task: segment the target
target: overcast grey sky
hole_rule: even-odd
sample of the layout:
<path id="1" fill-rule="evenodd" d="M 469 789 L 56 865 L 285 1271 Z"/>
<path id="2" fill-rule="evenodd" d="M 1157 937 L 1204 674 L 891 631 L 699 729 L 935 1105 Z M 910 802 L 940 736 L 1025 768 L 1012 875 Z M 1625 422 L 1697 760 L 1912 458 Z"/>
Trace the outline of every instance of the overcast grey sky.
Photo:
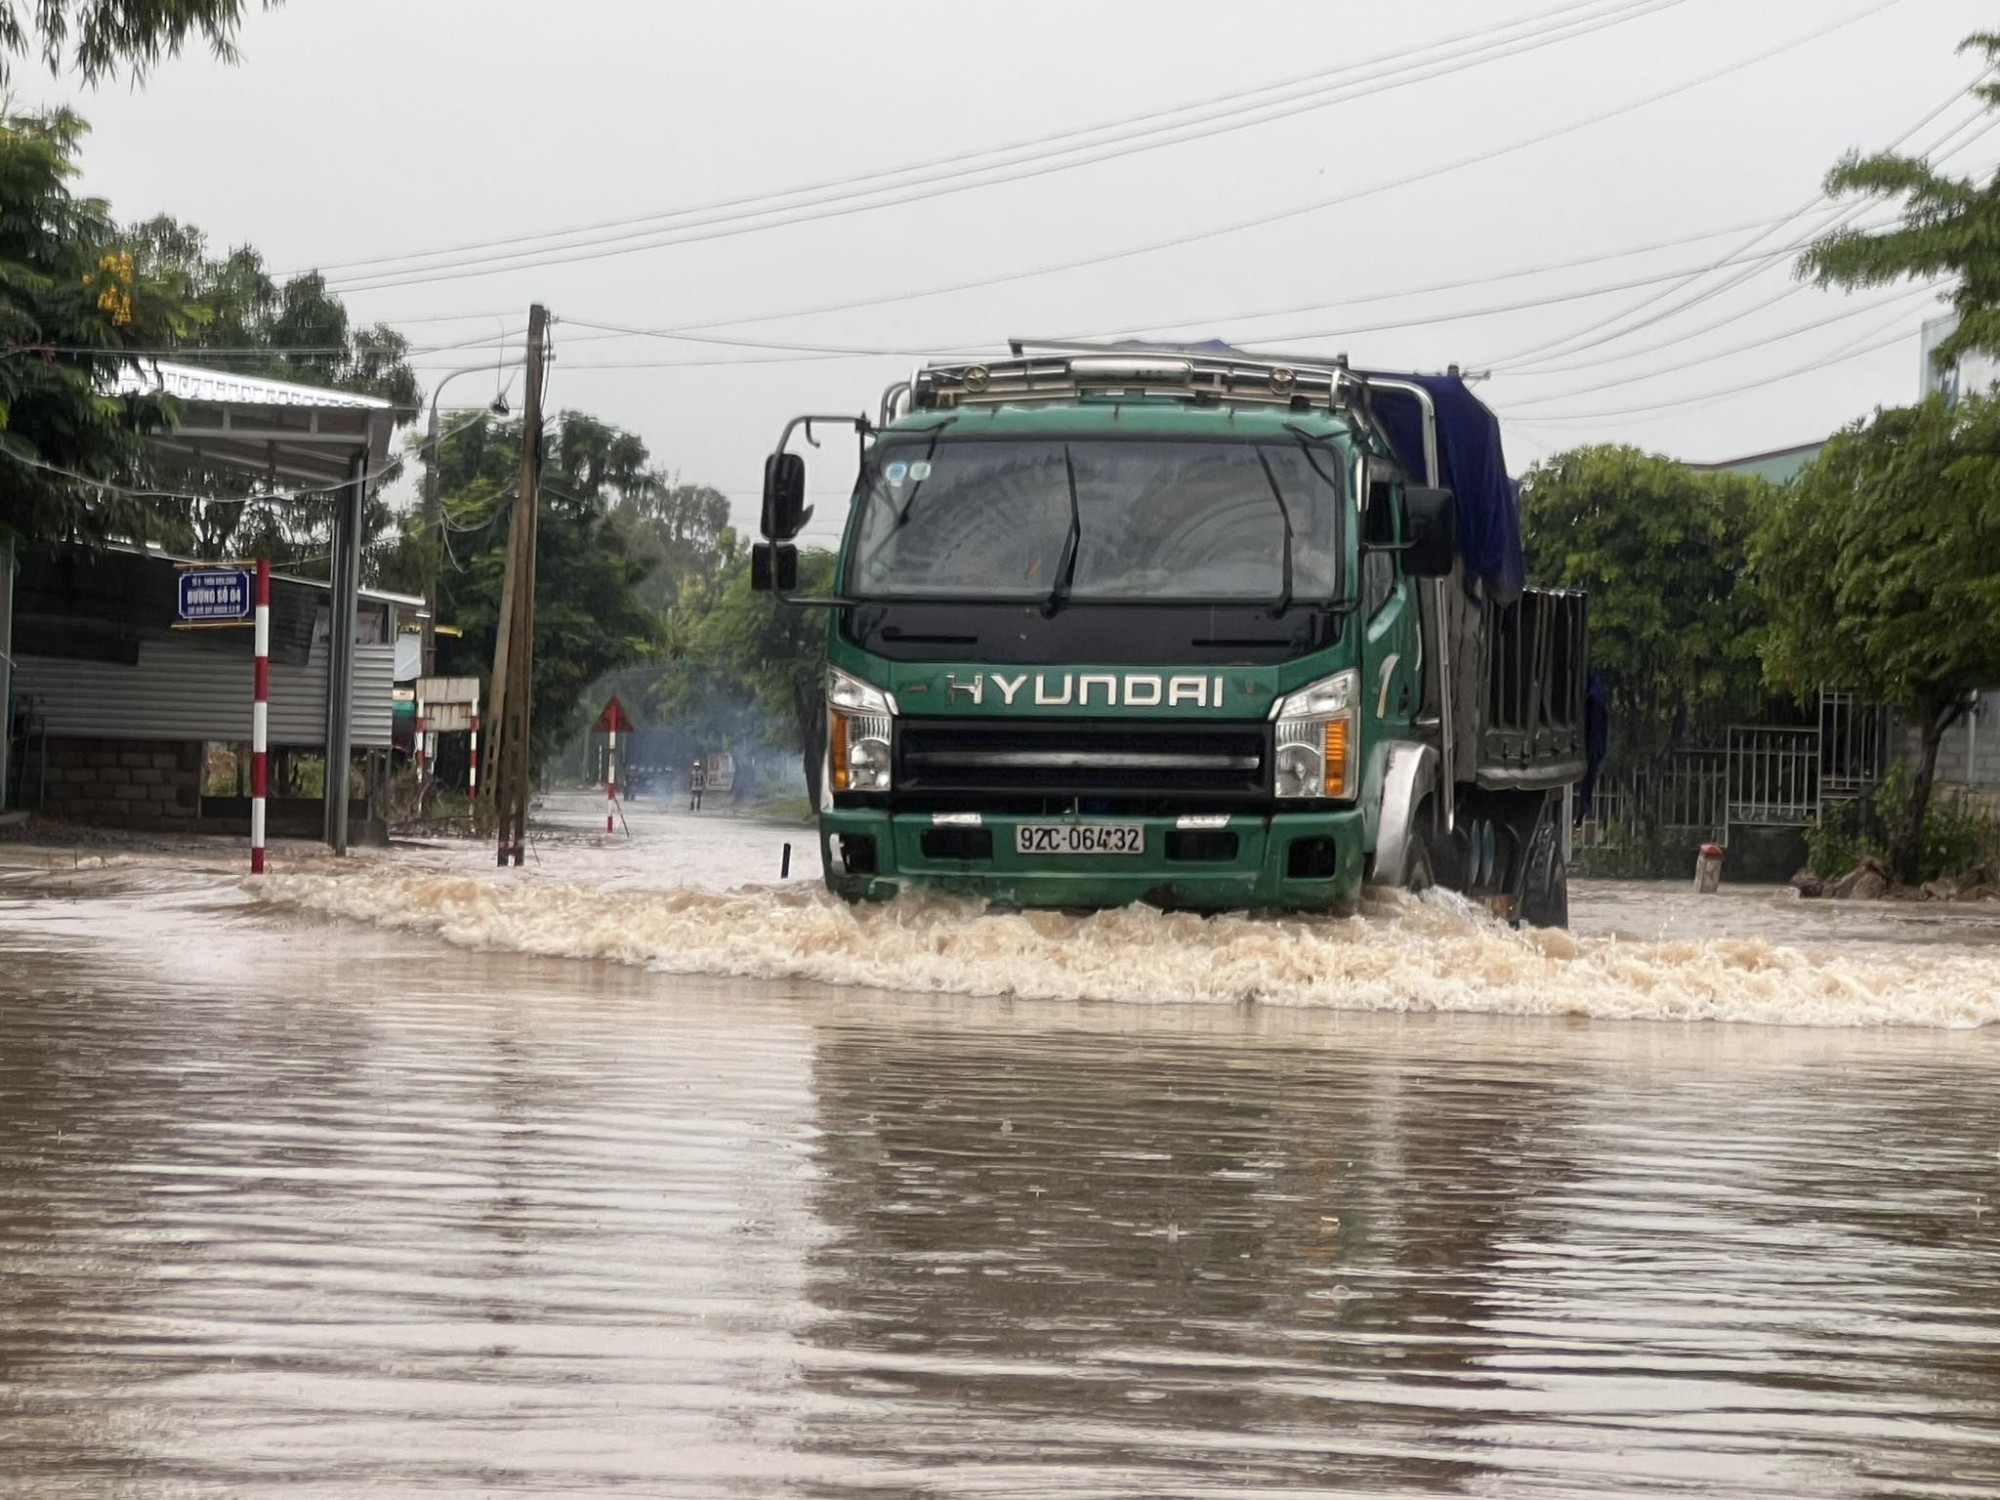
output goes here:
<path id="1" fill-rule="evenodd" d="M 1992 14 L 1975 0 L 1442 0 L 1396 6 L 1168 1 L 864 7 L 634 0 L 292 0 L 246 21 L 237 68 L 194 55 L 163 65 L 142 91 L 113 85 L 73 101 L 92 122 L 84 182 L 126 220 L 164 211 L 205 228 L 216 247 L 254 243 L 275 271 L 326 266 L 358 319 L 396 322 L 419 347 L 517 333 L 537 298 L 559 319 L 551 399 L 641 432 L 662 464 L 730 492 L 747 517 L 766 449 L 795 411 L 871 409 L 884 384 L 908 374 L 907 354 L 800 358 L 798 346 L 895 350 L 996 344 L 1007 336 L 1149 331 L 1349 354 L 1361 366 L 1495 369 L 1482 392 L 1505 418 L 1511 467 L 1581 441 L 1623 441 L 1697 460 L 1802 442 L 1915 391 L 1925 294 L 1840 296 L 1796 287 L 1787 257 L 1735 264 L 1687 285 L 1663 277 L 1786 246 L 1831 209 L 1793 220 L 1843 150 L 1888 145 L 1965 88 L 1976 71 L 1953 47 Z M 1017 179 L 805 222 L 708 224 L 706 240 L 659 245 L 664 224 L 601 230 L 531 247 L 555 263 L 468 277 L 473 251 L 402 264 L 382 258 L 568 230 L 963 156 L 1342 69 L 1346 100 L 1300 99 L 1258 123 L 1060 170 L 1020 152 L 1001 160 Z M 2000 154 L 1972 100 L 1958 99 L 1910 142 L 1962 147 L 1952 165 L 1987 170 Z M 587 323 L 688 330 L 791 346 L 789 351 L 605 334 Z M 490 347 L 419 355 L 426 379 L 494 356 Z M 449 388 L 447 405 L 490 399 L 494 379 L 470 374 Z M 1511 23 L 1512 56 L 1479 57 L 1479 33 Z M 827 458 L 812 474 L 814 492 L 844 490 L 844 465 Z M 1665 247 L 1502 281 L 1506 272 Z M 24 71 L 16 85 L 28 100 L 62 93 Z M 808 535 L 824 535 L 843 509 L 832 499 Z M 798 311 L 867 299 L 877 305 L 800 317 Z"/>

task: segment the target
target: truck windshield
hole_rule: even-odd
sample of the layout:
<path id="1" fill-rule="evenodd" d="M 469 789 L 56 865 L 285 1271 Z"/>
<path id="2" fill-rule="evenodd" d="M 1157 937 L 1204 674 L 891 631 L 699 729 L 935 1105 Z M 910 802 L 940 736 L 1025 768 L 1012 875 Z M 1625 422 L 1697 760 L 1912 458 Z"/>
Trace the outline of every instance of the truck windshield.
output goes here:
<path id="1" fill-rule="evenodd" d="M 858 482 L 847 588 L 857 598 L 954 597 L 1001 600 L 1136 601 L 1330 600 L 1338 597 L 1343 484 L 1337 451 L 1294 442 L 899 438 L 880 441 L 866 459 Z M 1291 579 L 1285 577 L 1286 530 L 1291 530 Z"/>

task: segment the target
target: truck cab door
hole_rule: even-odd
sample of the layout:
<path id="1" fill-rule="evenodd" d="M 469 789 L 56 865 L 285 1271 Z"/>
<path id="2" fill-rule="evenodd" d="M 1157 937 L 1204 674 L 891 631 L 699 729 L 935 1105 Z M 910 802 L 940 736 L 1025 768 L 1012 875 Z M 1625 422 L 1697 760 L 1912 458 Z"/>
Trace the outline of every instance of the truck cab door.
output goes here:
<path id="1" fill-rule="evenodd" d="M 1363 519 L 1357 611 L 1361 635 L 1361 680 L 1365 745 L 1379 746 L 1391 739 L 1407 737 L 1421 699 L 1420 654 L 1417 644 L 1417 618 L 1413 590 L 1403 575 L 1398 548 L 1405 540 L 1400 487 L 1383 477 L 1371 480 Z"/>

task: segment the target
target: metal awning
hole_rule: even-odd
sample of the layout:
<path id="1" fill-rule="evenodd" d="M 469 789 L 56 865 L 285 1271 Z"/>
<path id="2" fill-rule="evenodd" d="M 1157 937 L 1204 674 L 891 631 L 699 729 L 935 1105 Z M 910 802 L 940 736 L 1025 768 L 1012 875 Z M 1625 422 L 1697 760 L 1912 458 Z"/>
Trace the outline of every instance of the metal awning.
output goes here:
<path id="1" fill-rule="evenodd" d="M 368 472 L 385 463 L 396 419 L 392 402 L 377 397 L 163 361 L 147 361 L 121 370 L 114 388 L 119 395 L 164 393 L 180 404 L 180 418 L 170 430 L 149 436 L 149 445 L 199 464 L 230 468 L 280 490 L 321 484 L 331 488 L 352 482 L 357 455 Z"/>

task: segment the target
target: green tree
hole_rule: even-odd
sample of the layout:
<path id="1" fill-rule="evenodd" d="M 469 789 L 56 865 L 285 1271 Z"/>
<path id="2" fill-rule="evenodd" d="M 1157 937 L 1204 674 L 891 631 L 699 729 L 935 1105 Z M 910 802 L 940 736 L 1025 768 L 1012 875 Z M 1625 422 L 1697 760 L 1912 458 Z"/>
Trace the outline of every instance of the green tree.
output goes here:
<path id="1" fill-rule="evenodd" d="M 1902 210 L 1893 226 L 1878 230 L 1839 229 L 1817 240 L 1799 259 L 1798 273 L 1823 287 L 1864 288 L 1910 279 L 1956 278 L 1950 300 L 1958 314 L 1958 326 L 1933 352 L 1939 370 L 1946 369 L 1966 352 L 1979 351 L 2000 357 L 2000 170 L 1985 180 L 1944 176 L 1923 159 L 1887 153 L 1864 156 L 1851 152 L 1830 171 L 1823 186 L 1829 196 L 1862 196 L 1902 201 Z M 1988 70 L 1970 91 L 1991 106 L 2000 105 L 2000 33 L 1980 32 L 1965 38 L 1959 49 L 1982 53 Z"/>
<path id="2" fill-rule="evenodd" d="M 324 279 L 314 272 L 279 283 L 266 272 L 260 253 L 247 245 L 213 257 L 201 230 L 164 215 L 123 229 L 118 237 L 141 275 L 176 289 L 197 311 L 180 343 L 189 358 L 232 374 L 260 376 L 385 398 L 394 405 L 399 427 L 413 421 L 424 394 L 407 360 L 408 340 L 386 324 L 355 328 L 341 299 L 327 291 Z M 184 536 L 170 538 L 206 557 L 236 551 L 257 551 L 289 570 L 324 577 L 337 498 L 260 502 L 255 481 L 239 471 L 178 460 L 151 476 L 163 487 L 224 498 L 191 507 Z M 370 495 L 363 521 L 371 577 L 393 544 L 394 519 L 383 491 L 394 472 Z"/>
<path id="3" fill-rule="evenodd" d="M 0 86 L 12 82 L 15 57 L 36 54 L 53 75 L 71 67 L 90 85 L 125 70 L 139 83 L 162 58 L 177 56 L 190 36 L 202 39 L 219 60 L 233 62 L 237 56 L 233 40 L 243 14 L 245 0 L 31 0 L 0 0 Z M 265 8 L 272 8 L 278 0 L 264 0 Z"/>
<path id="4" fill-rule="evenodd" d="M 156 395 L 114 393 L 118 375 L 138 363 L 126 350 L 171 344 L 188 335 L 200 316 L 173 279 L 153 276 L 117 247 L 105 203 L 72 192 L 84 122 L 67 111 L 0 117 L 0 450 L 6 458 L 5 500 L 0 502 L 0 533 L 40 537 L 154 535 L 163 523 L 160 507 L 89 483 L 128 484 L 137 477 L 141 433 L 162 424 L 172 413 L 171 403 Z"/>
<path id="5" fill-rule="evenodd" d="M 743 761 L 745 751 L 770 748 L 802 751 L 812 791 L 824 735 L 824 656 L 827 622 L 824 610 L 782 607 L 772 596 L 751 590 L 748 555 L 727 532 L 724 564 L 713 577 L 687 591 L 665 621 L 666 658 L 646 698 L 649 718 L 678 727 L 697 743 L 730 746 Z M 835 561 L 833 554 L 812 549 L 800 555 L 800 589 L 807 593 L 831 592 Z"/>
<path id="6" fill-rule="evenodd" d="M 1631 770 L 1657 770 L 1676 747 L 1714 742 L 1729 722 L 1754 713 L 1761 699 L 1753 636 L 1760 612 L 1747 576 L 1747 547 L 1772 486 L 1745 476 L 1697 472 L 1676 461 L 1623 446 L 1591 446 L 1564 452 L 1534 466 L 1522 480 L 1522 516 L 1529 575 L 1541 583 L 1588 590 L 1591 667 L 1605 683 L 1609 705 L 1609 758 Z"/>
<path id="7" fill-rule="evenodd" d="M 615 508 L 620 480 L 615 467 L 601 462 L 607 447 L 587 435 L 609 435 L 617 448 L 628 436 L 580 414 L 565 414 L 545 440 L 536 550 L 535 653 L 532 692 L 531 757 L 538 765 L 581 727 L 587 716 L 585 690 L 609 673 L 644 658 L 656 648 L 661 621 L 639 595 L 650 563 L 635 548 Z M 521 425 L 481 417 L 450 435 L 441 446 L 441 497 L 449 557 L 440 579 L 440 618 L 463 633 L 439 640 L 440 673 L 487 677 L 493 659 L 508 530 L 512 522 L 522 438 Z M 580 437 L 564 441 L 573 423 Z"/>
<path id="8" fill-rule="evenodd" d="M 408 339 L 386 323 L 354 327 L 342 299 L 328 291 L 324 276 L 310 271 L 280 283 L 267 272 L 260 252 L 246 245 L 212 257 L 204 233 L 164 214 L 122 230 L 121 239 L 142 272 L 166 283 L 178 277 L 188 299 L 205 312 L 183 343 L 192 351 L 241 351 L 241 357 L 215 361 L 231 372 L 265 376 L 378 397 L 392 402 L 403 425 L 414 419 L 424 392 L 408 362 Z"/>
<path id="9" fill-rule="evenodd" d="M 1853 688 L 1906 711 L 1917 727 L 1920 748 L 1897 828 L 1891 829 L 1890 863 L 1901 880 L 1918 879 L 1923 829 L 1943 735 L 1965 710 L 1971 692 L 2000 678 L 2000 643 L 1992 624 L 2000 614 L 2000 402 L 1978 397 L 1953 406 L 1935 396 L 1917 407 L 1885 409 L 1837 434 L 1773 509 L 1755 543 L 1756 562 L 1767 584 L 1772 615 L 1762 643 L 1765 675 L 1773 685 L 1804 695 L 1827 685 Z"/>

